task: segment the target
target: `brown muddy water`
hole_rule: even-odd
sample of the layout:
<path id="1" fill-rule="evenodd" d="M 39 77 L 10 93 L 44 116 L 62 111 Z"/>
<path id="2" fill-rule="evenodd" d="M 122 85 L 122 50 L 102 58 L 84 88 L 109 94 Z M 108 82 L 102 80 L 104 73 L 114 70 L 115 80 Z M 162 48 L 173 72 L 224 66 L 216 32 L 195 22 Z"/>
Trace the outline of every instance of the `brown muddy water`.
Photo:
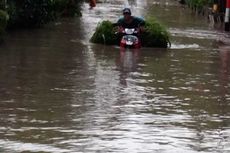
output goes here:
<path id="1" fill-rule="evenodd" d="M 230 47 L 218 42 L 218 40 L 229 35 L 212 27 L 204 17 L 193 15 L 190 10 L 183 8 L 173 1 L 133 0 L 126 1 L 118 0 L 111 1 L 107 0 L 97 4 L 96 8 L 90 11 L 87 3 L 83 4 L 83 18 L 64 19 L 40 29 L 31 30 L 15 31 L 8 34 L 5 43 L 0 46 L 0 152 L 7 153 L 29 152 L 66 153 L 105 153 L 109 152 L 118 153 L 230 153 Z M 119 47 L 93 44 L 89 43 L 89 39 L 93 32 L 98 22 L 107 19 L 115 22 L 121 14 L 121 9 L 128 4 L 132 9 L 134 15 L 143 16 L 154 16 L 170 30 L 172 45 L 170 49 L 142 48 L 138 50 L 120 51 Z"/>

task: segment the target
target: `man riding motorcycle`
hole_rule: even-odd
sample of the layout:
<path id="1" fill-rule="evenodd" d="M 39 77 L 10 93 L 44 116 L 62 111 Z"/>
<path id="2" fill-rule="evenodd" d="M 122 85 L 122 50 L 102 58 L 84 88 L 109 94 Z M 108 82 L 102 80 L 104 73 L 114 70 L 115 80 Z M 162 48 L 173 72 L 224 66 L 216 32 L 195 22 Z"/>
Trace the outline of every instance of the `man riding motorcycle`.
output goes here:
<path id="1" fill-rule="evenodd" d="M 142 18 L 136 17 L 131 15 L 131 10 L 128 8 L 124 8 L 123 11 L 123 17 L 118 20 L 116 24 L 118 27 L 118 36 L 119 40 L 122 38 L 124 29 L 127 28 L 132 29 L 132 28 L 136 29 L 137 33 L 136 36 L 140 38 L 141 40 L 140 36 L 141 34 L 144 30 L 145 22 Z"/>
<path id="2" fill-rule="evenodd" d="M 131 15 L 131 10 L 129 8 L 125 8 L 124 10 L 123 8 L 123 17 L 118 20 L 117 23 L 117 24 L 119 28 L 119 30 L 121 30 L 125 28 L 137 28 L 141 33 L 144 29 L 145 22 L 142 18 L 136 17 Z"/>

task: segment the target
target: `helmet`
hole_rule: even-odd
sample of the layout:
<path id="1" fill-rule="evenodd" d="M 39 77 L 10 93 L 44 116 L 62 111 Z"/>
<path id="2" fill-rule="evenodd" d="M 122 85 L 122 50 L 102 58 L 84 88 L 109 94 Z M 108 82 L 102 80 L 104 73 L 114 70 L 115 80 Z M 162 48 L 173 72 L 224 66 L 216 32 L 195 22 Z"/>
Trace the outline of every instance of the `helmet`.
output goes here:
<path id="1" fill-rule="evenodd" d="M 124 8 L 123 10 L 123 14 L 130 14 L 131 16 L 131 10 L 128 8 Z"/>

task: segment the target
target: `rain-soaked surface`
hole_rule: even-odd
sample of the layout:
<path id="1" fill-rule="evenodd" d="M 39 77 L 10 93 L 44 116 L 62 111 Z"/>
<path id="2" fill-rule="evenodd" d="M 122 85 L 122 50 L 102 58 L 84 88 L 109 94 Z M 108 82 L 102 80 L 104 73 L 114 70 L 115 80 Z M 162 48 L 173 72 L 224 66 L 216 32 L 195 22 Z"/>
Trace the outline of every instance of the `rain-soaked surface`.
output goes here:
<path id="1" fill-rule="evenodd" d="M 15 31 L 8 35 L 4 44 L 0 46 L 0 152 L 6 153 L 27 152 L 82 153 L 109 152 L 126 153 L 230 153 L 230 47 L 217 42 L 228 34 L 214 28 L 203 17 L 192 14 L 190 10 L 184 9 L 173 1 L 163 1 L 157 2 L 153 0 L 116 0 L 110 1 L 108 0 L 98 4 L 92 11 L 88 9 L 88 4 L 83 4 L 83 18 L 63 19 L 42 29 Z M 130 5 L 135 15 L 148 16 L 154 16 L 162 23 L 167 26 L 171 34 L 172 47 L 168 49 L 144 48 L 137 50 L 120 51 L 119 47 L 98 45 L 89 43 L 89 39 L 98 22 L 107 19 L 116 21 L 124 5 Z"/>

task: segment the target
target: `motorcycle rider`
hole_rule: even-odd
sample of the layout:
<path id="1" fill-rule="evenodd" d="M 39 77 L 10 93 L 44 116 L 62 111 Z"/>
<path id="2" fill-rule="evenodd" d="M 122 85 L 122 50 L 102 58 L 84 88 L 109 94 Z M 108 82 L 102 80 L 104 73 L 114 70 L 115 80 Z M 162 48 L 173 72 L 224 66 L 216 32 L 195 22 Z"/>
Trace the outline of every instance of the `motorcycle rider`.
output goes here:
<path id="1" fill-rule="evenodd" d="M 137 28 L 138 32 L 143 32 L 144 30 L 145 21 L 141 18 L 137 17 L 131 15 L 131 10 L 128 8 L 124 8 L 123 11 L 123 17 L 118 20 L 117 22 L 118 28 L 118 32 L 123 32 L 121 31 L 125 28 Z"/>
<path id="2" fill-rule="evenodd" d="M 123 31 L 125 28 L 129 28 L 130 29 L 134 28 L 138 31 L 137 32 L 136 36 L 139 37 L 139 38 L 142 43 L 142 32 L 144 32 L 145 21 L 141 18 L 133 16 L 132 17 L 131 10 L 128 8 L 124 8 L 123 11 L 123 17 L 118 20 L 116 24 L 118 27 L 118 45 L 123 35 Z"/>

